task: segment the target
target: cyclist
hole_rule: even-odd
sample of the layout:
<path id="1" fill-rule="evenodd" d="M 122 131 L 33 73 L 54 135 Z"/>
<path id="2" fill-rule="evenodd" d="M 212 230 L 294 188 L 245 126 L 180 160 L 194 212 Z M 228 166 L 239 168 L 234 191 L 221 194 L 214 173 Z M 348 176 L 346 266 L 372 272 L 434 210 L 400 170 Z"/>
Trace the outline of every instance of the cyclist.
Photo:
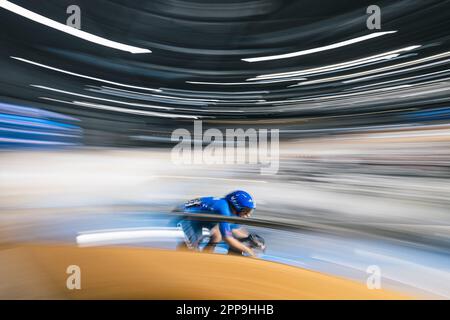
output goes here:
<path id="1" fill-rule="evenodd" d="M 238 225 L 226 221 L 220 222 L 216 222 L 189 220 L 182 220 L 179 224 L 182 228 L 185 235 L 186 245 L 190 248 L 198 249 L 200 243 L 202 239 L 202 229 L 206 228 L 210 230 L 210 239 L 205 251 L 213 251 L 215 245 L 223 240 L 230 246 L 230 249 L 244 253 L 254 257 L 255 255 L 252 249 L 241 243 L 238 239 L 247 238 L 249 234 Z M 188 213 L 198 213 L 217 214 L 223 216 L 230 217 L 237 216 L 243 218 L 249 218 L 256 207 L 253 199 L 249 193 L 241 190 L 237 190 L 227 194 L 224 198 L 206 197 L 197 198 L 189 201 L 176 210 Z"/>

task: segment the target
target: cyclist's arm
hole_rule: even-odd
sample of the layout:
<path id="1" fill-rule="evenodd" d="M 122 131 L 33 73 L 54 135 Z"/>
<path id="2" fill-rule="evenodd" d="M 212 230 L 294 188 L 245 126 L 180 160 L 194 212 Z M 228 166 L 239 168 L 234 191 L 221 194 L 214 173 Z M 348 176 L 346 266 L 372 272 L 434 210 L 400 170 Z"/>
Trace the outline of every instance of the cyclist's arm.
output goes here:
<path id="1" fill-rule="evenodd" d="M 246 238 L 250 235 L 249 234 L 245 228 L 239 227 L 240 228 L 236 228 L 232 229 L 232 233 L 235 238 L 240 239 Z"/>
<path id="2" fill-rule="evenodd" d="M 252 249 L 246 246 L 240 242 L 240 241 L 233 237 L 233 234 L 229 223 L 227 222 L 221 222 L 219 226 L 219 228 L 223 238 L 228 245 L 234 249 L 240 252 L 246 253 L 251 256 L 255 256 L 255 255 Z"/>
<path id="3" fill-rule="evenodd" d="M 247 254 L 253 257 L 255 257 L 255 255 L 252 249 L 244 245 L 238 240 L 232 236 L 228 236 L 230 237 L 225 237 L 225 241 L 229 246 L 234 248 L 234 249 Z"/>

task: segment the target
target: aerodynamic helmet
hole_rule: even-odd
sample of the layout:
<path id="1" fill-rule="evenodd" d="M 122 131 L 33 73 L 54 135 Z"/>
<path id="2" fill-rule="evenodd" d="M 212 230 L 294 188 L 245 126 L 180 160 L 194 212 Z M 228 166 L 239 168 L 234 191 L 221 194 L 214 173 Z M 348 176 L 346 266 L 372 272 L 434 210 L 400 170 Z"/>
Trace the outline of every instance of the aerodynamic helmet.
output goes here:
<path id="1" fill-rule="evenodd" d="M 240 213 L 245 209 L 249 210 L 250 211 L 254 210 L 256 207 L 255 203 L 252 197 L 249 193 L 246 192 L 241 190 L 237 190 L 230 193 L 225 196 L 225 198 L 234 209 L 239 213 Z"/>

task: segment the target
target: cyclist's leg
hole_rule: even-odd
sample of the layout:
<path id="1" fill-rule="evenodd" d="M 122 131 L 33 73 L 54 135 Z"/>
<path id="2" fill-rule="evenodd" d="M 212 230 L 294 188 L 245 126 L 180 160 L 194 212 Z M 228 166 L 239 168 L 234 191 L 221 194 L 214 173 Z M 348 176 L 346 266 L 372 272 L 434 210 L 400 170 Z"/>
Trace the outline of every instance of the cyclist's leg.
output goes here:
<path id="1" fill-rule="evenodd" d="M 203 251 L 213 253 L 216 245 L 222 241 L 222 237 L 217 224 L 211 228 L 210 231 L 210 238 L 208 243 L 203 250 Z"/>
<path id="2" fill-rule="evenodd" d="M 198 249 L 199 242 L 201 241 L 202 237 L 202 231 L 203 227 L 201 223 L 198 221 L 187 220 L 183 220 L 179 222 L 178 226 L 182 228 L 184 234 L 185 240 L 185 246 L 186 246 L 190 249 Z"/>

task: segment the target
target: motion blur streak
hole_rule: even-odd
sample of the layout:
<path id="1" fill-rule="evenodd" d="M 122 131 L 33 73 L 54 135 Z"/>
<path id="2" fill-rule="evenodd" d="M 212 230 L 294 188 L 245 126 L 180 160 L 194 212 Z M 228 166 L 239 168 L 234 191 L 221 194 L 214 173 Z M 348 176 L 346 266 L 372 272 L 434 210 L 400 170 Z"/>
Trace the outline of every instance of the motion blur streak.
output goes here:
<path id="1" fill-rule="evenodd" d="M 81 135 L 81 129 L 76 125 L 78 120 L 64 115 L 33 108 L 2 103 L 0 103 L 0 147 L 27 147 L 39 145 L 69 146 L 79 144 Z"/>
<path id="2" fill-rule="evenodd" d="M 34 87 L 46 90 L 53 91 L 60 93 L 82 97 L 87 98 L 104 101 L 113 102 L 120 104 L 124 104 L 127 105 L 144 107 L 148 108 L 165 109 L 172 109 L 170 108 L 141 104 L 134 103 L 130 103 L 122 101 L 107 99 L 92 96 L 84 95 L 57 89 L 44 86 L 31 84 L 32 87 Z"/>
<path id="3" fill-rule="evenodd" d="M 161 92 L 161 90 L 157 89 L 141 87 L 124 84 L 97 78 L 71 72 L 45 65 L 25 59 L 11 56 L 12 59 L 14 59 L 31 64 L 48 69 L 59 72 L 83 78 L 106 83 L 115 85 L 129 88 L 133 88 L 142 90 L 146 90 L 158 92 Z"/>
<path id="4" fill-rule="evenodd" d="M 264 276 L 249 280 L 254 285 L 248 297 L 271 298 L 282 292 L 289 298 L 314 298 L 383 297 L 387 291 L 409 297 L 450 299 L 450 2 L 442 0 L 381 0 L 376 3 L 381 9 L 381 30 L 368 30 L 366 10 L 372 0 L 214 0 L 101 1 L 79 0 L 83 31 L 66 27 L 67 9 L 73 0 L 0 1 L 2 8 L 25 8 L 22 15 L 0 8 L 0 122 L 0 297 L 48 297 L 47 292 L 22 288 L 44 288 L 67 257 L 78 258 L 94 269 L 100 282 L 93 292 L 75 293 L 71 297 L 99 297 L 103 282 L 115 297 L 128 298 L 113 289 L 126 287 L 129 297 L 180 297 L 166 288 L 177 288 L 172 279 L 199 279 L 198 269 L 208 273 L 215 282 L 238 283 L 244 280 L 235 265 L 247 264 L 261 271 Z M 181 239 L 172 210 L 184 201 L 202 196 L 221 196 L 240 188 L 252 194 L 258 206 L 247 227 L 265 238 L 268 247 L 259 260 L 228 256 L 225 244 L 218 245 L 213 256 L 175 251 Z M 177 129 L 193 132 L 196 119 L 201 119 L 203 130 L 241 129 L 245 132 L 279 129 L 279 169 L 277 174 L 262 176 L 259 164 L 174 164 L 172 133 Z M 209 283 L 191 283 L 180 290 L 183 298 L 222 297 L 220 292 L 207 291 Z M 380 267 L 383 292 L 365 288 L 370 266 Z M 207 144 L 193 136 L 192 157 L 202 160 Z M 105 41 L 112 39 L 117 50 L 77 37 L 97 34 Z M 285 282 L 268 293 L 261 289 L 269 280 L 280 277 Z M 48 274 L 20 265 L 23 261 L 47 266 Z M 121 281 L 111 276 L 122 267 L 131 270 Z M 117 265 L 100 266 L 97 255 Z M 129 54 L 145 48 L 152 48 L 152 54 Z M 163 293 L 150 295 L 148 289 L 156 285 Z M 226 273 L 219 273 L 217 265 L 230 267 Z M 39 286 L 33 286 L 34 272 L 38 273 Z M 347 280 L 355 291 L 346 292 Z M 295 274 L 298 284 L 288 279 Z"/>
<path id="5" fill-rule="evenodd" d="M 82 234 L 76 237 L 76 241 L 80 246 L 107 245 L 127 242 L 134 243 L 152 240 L 167 241 L 167 239 L 176 239 L 181 240 L 184 236 L 182 230 L 178 229 L 173 229 L 165 228 L 163 229 L 146 229 L 142 230 L 130 229 L 122 229 L 104 232 L 99 231 Z"/>
<path id="6" fill-rule="evenodd" d="M 292 76 L 299 76 L 310 75 L 318 73 L 324 73 L 328 71 L 334 71 L 346 68 L 362 65 L 381 60 L 388 60 L 399 56 L 396 54 L 406 51 L 410 51 L 418 48 L 421 46 L 410 46 L 405 48 L 404 48 L 387 52 L 380 54 L 360 59 L 349 61 L 342 63 L 324 66 L 317 68 L 296 71 L 284 73 L 261 75 L 255 78 L 247 79 L 249 80 L 266 79 L 287 77 Z"/>
<path id="7" fill-rule="evenodd" d="M 394 33 L 397 31 L 390 31 L 388 32 L 377 32 L 367 35 L 348 40 L 333 44 L 322 47 L 311 49 L 300 51 L 292 53 L 278 55 L 263 57 L 250 58 L 242 59 L 243 61 L 252 62 L 256 62 L 272 60 L 282 59 L 295 57 L 319 52 L 339 48 L 348 45 L 360 42 L 381 36 L 388 34 Z"/>
<path id="8" fill-rule="evenodd" d="M 0 7 L 37 22 L 66 33 L 94 43 L 109 47 L 120 50 L 127 51 L 131 53 L 150 53 L 151 51 L 147 49 L 138 48 L 113 41 L 73 28 L 61 23 L 52 20 L 28 10 L 12 3 L 6 0 L 0 0 Z"/>

